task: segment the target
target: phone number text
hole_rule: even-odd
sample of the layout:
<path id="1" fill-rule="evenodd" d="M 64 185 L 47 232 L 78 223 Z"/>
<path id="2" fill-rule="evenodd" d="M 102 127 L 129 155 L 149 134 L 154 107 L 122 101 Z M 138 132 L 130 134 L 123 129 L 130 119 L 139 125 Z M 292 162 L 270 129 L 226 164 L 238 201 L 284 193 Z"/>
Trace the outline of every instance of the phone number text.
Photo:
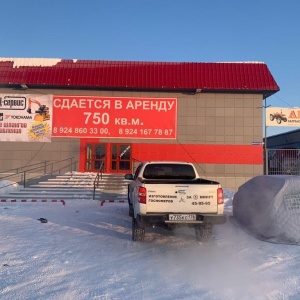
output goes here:
<path id="1" fill-rule="evenodd" d="M 64 135 L 73 134 L 80 134 L 99 135 L 97 134 L 106 135 L 129 136 L 157 136 L 168 137 L 172 136 L 173 132 L 173 129 L 149 129 L 123 128 L 119 128 L 116 133 L 111 133 L 108 127 L 103 128 L 91 127 L 92 128 L 80 127 L 53 127 L 52 132 L 55 134 L 66 134 Z"/>
<path id="2" fill-rule="evenodd" d="M 212 203 L 208 201 L 205 202 L 192 202 L 192 205 L 209 205 Z"/>

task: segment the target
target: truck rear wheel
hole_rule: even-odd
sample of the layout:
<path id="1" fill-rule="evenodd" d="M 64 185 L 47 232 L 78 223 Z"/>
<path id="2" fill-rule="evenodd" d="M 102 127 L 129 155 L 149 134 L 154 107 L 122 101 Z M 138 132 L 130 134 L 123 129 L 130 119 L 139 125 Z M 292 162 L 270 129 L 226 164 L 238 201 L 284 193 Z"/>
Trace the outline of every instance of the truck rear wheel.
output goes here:
<path id="1" fill-rule="evenodd" d="M 136 218 L 133 217 L 132 220 L 132 240 L 135 241 L 144 241 L 145 235 L 145 226 L 137 221 Z"/>
<path id="2" fill-rule="evenodd" d="M 212 234 L 212 230 L 213 226 L 211 225 L 199 225 L 195 226 L 195 232 L 197 241 L 202 242 L 208 242 Z"/>

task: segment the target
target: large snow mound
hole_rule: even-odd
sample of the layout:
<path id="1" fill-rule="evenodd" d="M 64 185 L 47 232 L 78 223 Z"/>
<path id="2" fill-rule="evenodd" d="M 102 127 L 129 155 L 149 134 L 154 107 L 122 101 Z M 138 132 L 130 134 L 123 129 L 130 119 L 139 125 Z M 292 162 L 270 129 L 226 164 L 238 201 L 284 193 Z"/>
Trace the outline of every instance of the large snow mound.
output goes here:
<path id="1" fill-rule="evenodd" d="M 258 238 L 269 242 L 300 245 L 300 177 L 287 175 L 271 176 L 266 175 L 264 176 L 258 176 L 251 179 L 241 186 L 235 194 L 233 200 L 233 215 L 237 222 L 249 232 Z"/>

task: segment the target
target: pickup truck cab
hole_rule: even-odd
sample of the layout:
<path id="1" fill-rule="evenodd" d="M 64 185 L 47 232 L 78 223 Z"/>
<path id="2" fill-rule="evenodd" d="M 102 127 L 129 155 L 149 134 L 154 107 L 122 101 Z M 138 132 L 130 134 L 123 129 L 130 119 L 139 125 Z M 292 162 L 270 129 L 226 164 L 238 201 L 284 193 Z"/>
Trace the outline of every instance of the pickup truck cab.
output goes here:
<path id="1" fill-rule="evenodd" d="M 135 174 L 126 174 L 125 178 L 131 181 L 128 186 L 128 196 L 129 214 L 132 218 L 132 237 L 133 241 L 143 241 L 145 237 L 145 227 L 151 227 L 160 226 L 172 228 L 178 226 L 187 226 L 194 227 L 197 240 L 203 242 L 207 242 L 212 234 L 213 225 L 218 224 L 222 224 L 226 222 L 226 216 L 224 213 L 224 204 L 223 191 L 221 185 L 217 182 L 200 178 L 193 164 L 188 162 L 162 161 L 153 161 L 149 162 L 142 162 L 136 169 Z"/>

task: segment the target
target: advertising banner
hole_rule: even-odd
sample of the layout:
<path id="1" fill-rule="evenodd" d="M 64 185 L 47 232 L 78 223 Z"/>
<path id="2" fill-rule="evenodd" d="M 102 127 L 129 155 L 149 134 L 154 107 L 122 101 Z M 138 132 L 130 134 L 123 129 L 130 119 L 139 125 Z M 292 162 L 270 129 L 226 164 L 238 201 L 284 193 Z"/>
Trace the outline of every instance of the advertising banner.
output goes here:
<path id="1" fill-rule="evenodd" d="M 107 97 L 73 96 L 53 96 L 53 124 L 52 137 L 92 137 L 137 139 L 176 139 L 177 117 L 177 98 L 148 98 L 126 97 Z"/>
<path id="2" fill-rule="evenodd" d="M 46 95 L 28 94 L 24 95 L 18 94 L 0 94 L 0 141 L 34 142 L 51 142 L 52 118 L 52 101 L 53 95 Z"/>
<path id="3" fill-rule="evenodd" d="M 267 108 L 266 109 L 266 126 L 291 126 L 296 127 L 300 126 L 300 108 L 289 108 L 273 107 L 269 107 Z"/>

